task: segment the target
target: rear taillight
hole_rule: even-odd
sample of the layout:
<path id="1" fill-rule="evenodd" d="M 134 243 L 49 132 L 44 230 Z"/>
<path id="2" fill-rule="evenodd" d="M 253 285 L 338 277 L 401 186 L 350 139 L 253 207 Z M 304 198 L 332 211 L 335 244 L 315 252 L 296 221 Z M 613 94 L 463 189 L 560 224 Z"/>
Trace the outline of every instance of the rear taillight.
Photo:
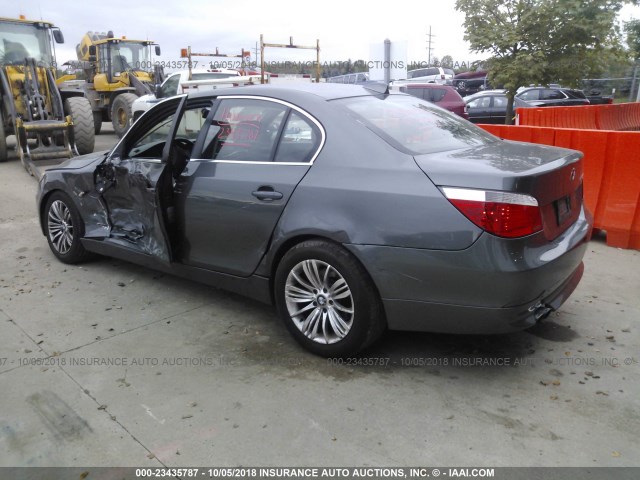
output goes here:
<path id="1" fill-rule="evenodd" d="M 496 236 L 511 238 L 523 237 L 539 231 L 543 228 L 540 208 L 536 199 L 528 195 L 505 192 L 468 189 L 448 187 L 442 187 L 442 191 L 447 199 L 472 222 L 484 230 Z"/>

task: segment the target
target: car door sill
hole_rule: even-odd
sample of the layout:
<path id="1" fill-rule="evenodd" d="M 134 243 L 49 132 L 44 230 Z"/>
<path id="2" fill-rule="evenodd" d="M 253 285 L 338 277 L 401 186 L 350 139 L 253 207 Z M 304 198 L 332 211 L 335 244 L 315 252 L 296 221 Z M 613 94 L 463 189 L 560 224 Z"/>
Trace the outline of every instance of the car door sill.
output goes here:
<path id="1" fill-rule="evenodd" d="M 87 250 L 105 256 L 115 258 L 155 270 L 174 275 L 245 296 L 267 304 L 272 304 L 269 278 L 255 275 L 248 277 L 241 277 L 177 263 L 165 264 L 152 255 L 147 254 L 128 248 L 108 243 L 102 240 L 83 238 L 82 243 Z"/>

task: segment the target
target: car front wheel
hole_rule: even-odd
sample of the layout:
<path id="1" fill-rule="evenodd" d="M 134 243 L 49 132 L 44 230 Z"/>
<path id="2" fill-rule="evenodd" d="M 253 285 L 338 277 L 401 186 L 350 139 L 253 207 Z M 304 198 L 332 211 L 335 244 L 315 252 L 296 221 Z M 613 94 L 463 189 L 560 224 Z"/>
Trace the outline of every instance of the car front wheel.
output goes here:
<path id="1" fill-rule="evenodd" d="M 83 234 L 83 225 L 78 211 L 70 197 L 61 191 L 58 191 L 51 194 L 47 201 L 44 213 L 45 217 L 44 219 L 45 231 L 50 248 L 56 257 L 63 262 L 71 264 L 77 263 L 90 258 L 90 253 L 86 251 L 80 241 Z"/>
<path id="2" fill-rule="evenodd" d="M 287 328 L 297 341 L 312 352 L 325 357 L 342 357 L 355 354 L 379 338 L 385 327 L 383 309 L 377 292 L 369 276 L 360 263 L 348 252 L 336 244 L 319 240 L 310 240 L 297 245 L 287 252 L 278 266 L 275 279 L 275 299 L 278 310 Z"/>

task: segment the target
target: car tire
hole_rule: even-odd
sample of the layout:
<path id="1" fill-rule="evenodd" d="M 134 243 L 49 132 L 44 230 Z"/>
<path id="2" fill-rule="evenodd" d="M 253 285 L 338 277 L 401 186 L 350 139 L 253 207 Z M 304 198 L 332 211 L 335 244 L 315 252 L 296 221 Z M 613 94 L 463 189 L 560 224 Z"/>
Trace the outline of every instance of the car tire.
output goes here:
<path id="1" fill-rule="evenodd" d="M 57 190 L 48 197 L 43 215 L 43 220 L 46 236 L 50 247 L 55 256 L 64 263 L 73 264 L 81 262 L 90 258 L 92 254 L 85 250 L 80 240 L 84 234 L 84 225 L 77 209 L 71 198 L 63 192 Z"/>
<path id="2" fill-rule="evenodd" d="M 91 105 L 88 99 L 84 97 L 69 97 L 64 102 L 64 112 L 72 117 L 74 138 L 76 147 L 79 155 L 83 155 L 93 152 L 95 145 L 95 139 L 93 113 L 91 109 Z"/>
<path id="3" fill-rule="evenodd" d="M 383 308 L 377 290 L 365 269 L 347 250 L 333 243 L 321 240 L 307 240 L 293 247 L 284 255 L 277 268 L 274 284 L 275 302 L 279 313 L 290 333 L 307 350 L 324 357 L 342 357 L 355 354 L 375 342 L 384 332 L 386 325 Z"/>
<path id="4" fill-rule="evenodd" d="M 123 137 L 130 127 L 132 123 L 132 106 L 134 101 L 138 98 L 135 94 L 129 93 L 121 93 L 113 101 L 111 113 L 112 122 L 115 133 L 119 138 Z"/>

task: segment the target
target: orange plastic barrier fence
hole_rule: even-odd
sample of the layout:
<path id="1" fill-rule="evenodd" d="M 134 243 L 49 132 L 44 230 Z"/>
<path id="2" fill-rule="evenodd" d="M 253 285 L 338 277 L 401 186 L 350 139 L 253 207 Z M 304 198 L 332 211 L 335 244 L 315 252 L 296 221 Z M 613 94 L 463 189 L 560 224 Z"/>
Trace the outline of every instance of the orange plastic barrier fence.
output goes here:
<path id="1" fill-rule="evenodd" d="M 574 149 L 584 153 L 584 196 L 585 204 L 594 216 L 594 227 L 607 232 L 607 245 L 622 248 L 640 249 L 640 132 L 602 131 L 525 126 L 479 125 L 485 130 L 503 139 L 522 141 Z"/>
<path id="2" fill-rule="evenodd" d="M 536 126 L 562 128 L 572 128 L 600 130 L 631 131 L 640 130 L 640 103 L 624 103 L 622 104 L 575 106 L 563 107 L 517 108 L 517 124 L 523 126 Z"/>

